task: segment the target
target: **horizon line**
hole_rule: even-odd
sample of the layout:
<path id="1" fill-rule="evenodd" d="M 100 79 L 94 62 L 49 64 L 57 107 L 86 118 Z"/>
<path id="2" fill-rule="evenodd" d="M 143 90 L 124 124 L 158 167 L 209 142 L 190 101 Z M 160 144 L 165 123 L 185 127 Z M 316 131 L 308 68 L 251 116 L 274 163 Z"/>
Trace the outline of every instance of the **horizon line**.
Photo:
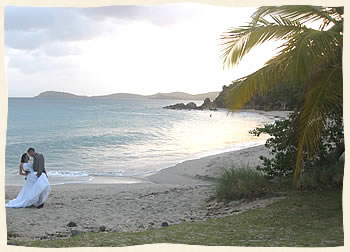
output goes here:
<path id="1" fill-rule="evenodd" d="M 215 93 L 215 92 L 219 93 L 222 91 L 211 91 L 200 93 L 194 94 L 182 91 L 163 92 L 159 92 L 148 95 L 139 94 L 133 93 L 121 92 L 105 94 L 95 95 L 89 95 L 77 94 L 65 91 L 61 91 L 49 90 L 48 91 L 44 91 L 39 93 L 39 94 L 32 96 L 8 96 L 8 98 L 34 98 L 38 96 L 43 93 L 48 92 L 52 92 L 69 94 L 73 95 L 78 96 L 89 98 L 96 97 L 105 96 L 117 94 L 125 94 L 142 96 L 147 97 L 147 96 L 151 96 L 159 94 L 166 94 L 179 93 L 183 93 L 194 96 L 199 95 L 201 95 L 209 93 Z"/>

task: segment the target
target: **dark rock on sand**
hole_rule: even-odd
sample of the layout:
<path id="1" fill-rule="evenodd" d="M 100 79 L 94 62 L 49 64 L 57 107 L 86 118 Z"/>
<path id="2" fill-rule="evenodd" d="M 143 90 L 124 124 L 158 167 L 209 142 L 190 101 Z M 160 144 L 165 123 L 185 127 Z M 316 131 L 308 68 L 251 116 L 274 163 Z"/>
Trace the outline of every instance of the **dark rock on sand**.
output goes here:
<path id="1" fill-rule="evenodd" d="M 100 226 L 99 229 L 100 232 L 102 232 L 106 231 L 106 227 L 104 226 Z"/>
<path id="2" fill-rule="evenodd" d="M 165 227 L 169 226 L 168 222 L 162 222 L 161 227 Z"/>
<path id="3" fill-rule="evenodd" d="M 71 221 L 72 222 L 70 222 L 66 225 L 69 227 L 77 227 L 77 224 Z"/>

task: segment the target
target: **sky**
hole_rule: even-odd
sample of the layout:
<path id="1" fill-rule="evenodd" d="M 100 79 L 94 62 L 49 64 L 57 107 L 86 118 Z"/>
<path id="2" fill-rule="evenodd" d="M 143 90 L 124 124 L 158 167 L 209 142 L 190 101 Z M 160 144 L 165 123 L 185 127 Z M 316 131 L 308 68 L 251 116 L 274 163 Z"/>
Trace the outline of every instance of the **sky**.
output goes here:
<path id="1" fill-rule="evenodd" d="M 27 7 L 9 6 L 5 7 L 5 60 L 9 97 L 31 97 L 48 90 L 68 92 L 80 95 L 102 95 L 116 93 L 130 93 L 148 95 L 160 92 L 172 92 L 179 91 L 194 94 L 216 91 L 221 91 L 222 87 L 261 68 L 266 61 L 276 53 L 269 44 L 254 50 L 235 68 L 223 68 L 221 37 L 229 28 L 246 25 L 256 8 L 244 8 L 222 7 L 197 3 L 175 3 L 159 5 L 139 6 L 111 6 L 92 8 Z"/>

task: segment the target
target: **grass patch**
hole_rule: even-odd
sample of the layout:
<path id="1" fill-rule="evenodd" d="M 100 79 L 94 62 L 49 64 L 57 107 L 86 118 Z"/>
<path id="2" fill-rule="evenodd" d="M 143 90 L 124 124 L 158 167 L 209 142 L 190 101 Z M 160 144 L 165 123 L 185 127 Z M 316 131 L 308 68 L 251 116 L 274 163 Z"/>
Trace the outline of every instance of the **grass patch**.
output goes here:
<path id="1" fill-rule="evenodd" d="M 344 245 L 342 203 L 342 191 L 333 189 L 326 191 L 301 191 L 289 190 L 283 193 L 288 197 L 265 208 L 250 210 L 241 214 L 223 218 L 204 221 L 184 223 L 163 228 L 134 233 L 87 233 L 75 236 L 71 238 L 56 240 L 20 241 L 15 240 L 9 241 L 13 244 L 22 246 L 39 247 L 100 247 L 104 246 L 113 247 L 160 243 L 220 246 L 254 246 L 310 247 L 331 247 Z"/>
<path id="2" fill-rule="evenodd" d="M 263 173 L 247 166 L 245 167 L 233 167 L 229 169 L 225 169 L 221 175 L 217 180 L 216 191 L 216 195 L 219 200 L 227 200 L 246 199 L 250 199 L 254 198 L 259 197 L 265 194 L 268 186 L 268 180 L 264 177 Z"/>

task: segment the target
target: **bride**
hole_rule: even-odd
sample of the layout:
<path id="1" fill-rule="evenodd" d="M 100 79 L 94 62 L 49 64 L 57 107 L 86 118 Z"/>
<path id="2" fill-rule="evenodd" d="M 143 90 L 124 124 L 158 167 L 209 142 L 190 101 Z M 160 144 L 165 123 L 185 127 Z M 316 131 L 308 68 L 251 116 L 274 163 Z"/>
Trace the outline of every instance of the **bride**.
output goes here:
<path id="1" fill-rule="evenodd" d="M 29 163 L 29 157 L 26 153 L 21 156 L 21 163 L 19 167 L 19 174 L 26 176 L 26 181 L 21 190 L 15 199 L 9 201 L 5 206 L 12 208 L 21 208 L 34 206 L 39 208 L 43 207 L 43 203 L 47 200 L 51 190 L 47 177 L 44 173 L 39 177 L 36 176 L 37 171 L 36 173 L 33 169 L 32 163 Z"/>

